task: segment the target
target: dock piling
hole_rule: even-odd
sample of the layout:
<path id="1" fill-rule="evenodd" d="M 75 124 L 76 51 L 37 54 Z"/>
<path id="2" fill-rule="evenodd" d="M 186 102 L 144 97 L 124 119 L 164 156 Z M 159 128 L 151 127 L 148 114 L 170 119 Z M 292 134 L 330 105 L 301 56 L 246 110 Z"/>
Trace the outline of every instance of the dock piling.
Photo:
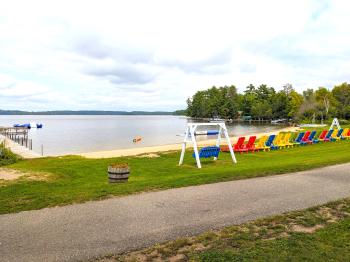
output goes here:
<path id="1" fill-rule="evenodd" d="M 16 143 L 29 149 L 32 150 L 32 139 L 29 139 L 28 136 L 28 130 L 27 128 L 19 127 L 0 127 L 0 134 L 8 138 Z"/>

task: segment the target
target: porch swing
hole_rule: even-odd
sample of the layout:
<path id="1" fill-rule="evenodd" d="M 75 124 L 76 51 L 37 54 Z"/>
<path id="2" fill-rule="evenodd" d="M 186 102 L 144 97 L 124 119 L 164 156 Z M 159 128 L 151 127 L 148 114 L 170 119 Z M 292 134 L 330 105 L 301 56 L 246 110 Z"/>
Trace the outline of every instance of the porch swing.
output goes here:
<path id="1" fill-rule="evenodd" d="M 188 142 L 192 143 L 193 145 L 194 152 L 192 156 L 196 159 L 197 167 L 201 168 L 200 158 L 207 158 L 214 157 L 215 161 L 218 157 L 220 152 L 220 148 L 221 136 L 223 132 L 231 154 L 232 160 L 235 163 L 237 163 L 232 147 L 230 139 L 224 122 L 218 122 L 216 123 L 188 123 L 182 148 L 179 164 L 180 165 L 183 163 L 186 146 Z M 196 137 L 196 135 L 205 134 L 212 134 L 218 135 L 215 147 L 214 145 L 201 148 L 198 152 Z M 199 132 L 201 131 L 196 132 L 197 126 L 213 126 L 220 127 L 218 131 L 209 131 Z"/>
<path id="2" fill-rule="evenodd" d="M 215 157 L 217 158 L 220 152 L 220 147 L 216 146 L 206 146 L 208 147 L 204 147 L 199 150 L 199 158 L 206 158 Z M 192 155 L 195 159 L 195 153 L 194 153 Z"/>

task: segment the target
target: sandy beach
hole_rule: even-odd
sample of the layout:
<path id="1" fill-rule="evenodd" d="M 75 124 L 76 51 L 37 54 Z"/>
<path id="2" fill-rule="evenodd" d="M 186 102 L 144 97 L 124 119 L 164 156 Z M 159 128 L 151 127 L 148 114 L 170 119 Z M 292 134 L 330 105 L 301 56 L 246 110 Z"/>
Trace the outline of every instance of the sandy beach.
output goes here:
<path id="1" fill-rule="evenodd" d="M 14 153 L 26 159 L 37 158 L 43 157 L 41 155 L 23 146 L 22 146 L 8 138 L 7 138 L 2 135 L 0 135 L 0 143 L 4 143 L 6 148 L 8 148 Z"/>
<path id="2" fill-rule="evenodd" d="M 174 151 L 181 150 L 182 143 L 178 143 L 176 144 L 163 145 L 157 146 L 143 147 L 139 148 L 121 149 L 116 150 L 100 151 L 77 154 L 87 158 L 109 158 L 113 157 L 132 156 L 161 152 Z M 299 127 L 286 127 L 288 128 L 283 128 L 277 131 L 270 132 L 264 133 L 260 133 L 254 134 L 259 138 L 262 136 L 267 135 L 276 134 L 280 132 L 297 132 L 299 129 Z M 211 145 L 215 144 L 215 139 L 201 141 L 199 141 L 198 144 L 200 146 L 204 146 Z M 239 137 L 231 137 L 231 143 L 235 143 Z M 225 139 L 221 139 L 221 144 L 226 144 Z M 188 143 L 187 147 L 192 147 L 192 143 Z M 250 135 L 246 136 L 249 137 Z"/>

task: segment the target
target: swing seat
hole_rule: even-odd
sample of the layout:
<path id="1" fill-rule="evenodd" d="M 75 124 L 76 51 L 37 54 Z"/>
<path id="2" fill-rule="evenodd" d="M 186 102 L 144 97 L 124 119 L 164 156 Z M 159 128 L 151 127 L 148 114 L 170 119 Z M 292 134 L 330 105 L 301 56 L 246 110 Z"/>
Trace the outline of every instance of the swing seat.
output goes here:
<path id="1" fill-rule="evenodd" d="M 220 147 L 214 146 L 207 146 L 209 147 L 204 147 L 200 149 L 199 154 L 199 158 L 203 158 L 218 157 L 220 151 Z M 192 156 L 195 158 L 195 154 L 194 152 Z"/>

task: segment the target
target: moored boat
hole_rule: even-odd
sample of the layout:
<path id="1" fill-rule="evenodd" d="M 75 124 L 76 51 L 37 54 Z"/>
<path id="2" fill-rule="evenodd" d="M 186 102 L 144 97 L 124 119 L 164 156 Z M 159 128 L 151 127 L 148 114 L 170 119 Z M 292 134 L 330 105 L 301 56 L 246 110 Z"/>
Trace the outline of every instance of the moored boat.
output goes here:
<path id="1" fill-rule="evenodd" d="M 27 123 L 25 124 L 15 124 L 12 126 L 17 127 L 26 128 L 30 129 L 31 127 L 31 125 Z"/>
<path id="2" fill-rule="evenodd" d="M 31 129 L 29 128 L 42 128 L 43 126 L 43 124 L 39 123 L 41 124 L 35 123 L 26 123 L 24 124 L 14 124 L 13 127 L 18 127 Z"/>

